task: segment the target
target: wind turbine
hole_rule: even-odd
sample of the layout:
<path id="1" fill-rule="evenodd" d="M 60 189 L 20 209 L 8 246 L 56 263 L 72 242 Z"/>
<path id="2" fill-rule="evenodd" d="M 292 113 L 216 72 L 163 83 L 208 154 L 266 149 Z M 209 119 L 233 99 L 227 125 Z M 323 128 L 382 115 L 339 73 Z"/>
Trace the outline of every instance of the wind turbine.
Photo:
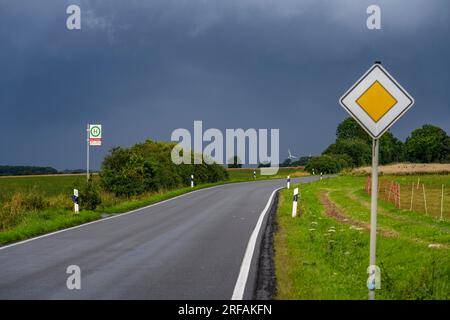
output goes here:
<path id="1" fill-rule="evenodd" d="M 288 158 L 289 160 L 298 159 L 298 157 L 297 156 L 293 156 L 290 151 L 290 149 L 288 149 L 288 154 L 289 154 Z"/>

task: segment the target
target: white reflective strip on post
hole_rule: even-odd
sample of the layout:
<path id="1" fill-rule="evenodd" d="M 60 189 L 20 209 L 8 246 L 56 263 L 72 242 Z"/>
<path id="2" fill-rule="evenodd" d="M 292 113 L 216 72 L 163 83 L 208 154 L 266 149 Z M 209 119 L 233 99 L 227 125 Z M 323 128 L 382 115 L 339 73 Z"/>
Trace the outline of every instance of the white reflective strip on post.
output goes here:
<path id="1" fill-rule="evenodd" d="M 298 188 L 295 188 L 294 191 L 293 205 L 292 210 L 292 217 L 296 217 L 297 213 L 298 194 Z"/>
<path id="2" fill-rule="evenodd" d="M 195 187 L 194 186 L 194 175 L 191 175 L 191 188 Z"/>
<path id="3" fill-rule="evenodd" d="M 78 199 L 79 193 L 77 189 L 75 189 L 73 190 L 75 199 L 74 200 L 74 211 L 75 213 L 79 213 L 79 206 L 77 202 L 78 202 Z"/>

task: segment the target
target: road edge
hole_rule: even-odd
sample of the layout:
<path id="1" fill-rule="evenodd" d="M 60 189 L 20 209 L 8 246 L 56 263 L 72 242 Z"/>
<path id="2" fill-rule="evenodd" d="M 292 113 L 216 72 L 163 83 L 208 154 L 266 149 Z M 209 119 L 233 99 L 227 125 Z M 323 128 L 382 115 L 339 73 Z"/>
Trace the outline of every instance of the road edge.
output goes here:
<path id="1" fill-rule="evenodd" d="M 271 300 L 275 299 L 277 286 L 276 284 L 275 267 L 274 254 L 275 256 L 274 235 L 278 228 L 277 219 L 277 213 L 279 198 L 279 194 L 280 190 L 277 190 L 271 206 L 269 210 L 265 228 L 261 239 L 254 289 L 252 300 Z"/>

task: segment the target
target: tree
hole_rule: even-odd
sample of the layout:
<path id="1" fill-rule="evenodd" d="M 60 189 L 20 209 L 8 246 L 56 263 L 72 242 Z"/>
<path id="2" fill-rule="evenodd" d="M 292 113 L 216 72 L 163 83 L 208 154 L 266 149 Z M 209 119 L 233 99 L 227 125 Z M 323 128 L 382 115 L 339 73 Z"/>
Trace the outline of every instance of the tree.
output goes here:
<path id="1" fill-rule="evenodd" d="M 280 165 L 280 167 L 288 167 L 292 166 L 291 161 L 291 159 L 285 159 Z"/>
<path id="2" fill-rule="evenodd" d="M 287 159 L 282 162 L 280 166 L 281 167 L 291 167 L 306 166 L 312 157 L 308 156 L 304 156 L 295 161 L 290 160 L 292 159 Z"/>
<path id="3" fill-rule="evenodd" d="M 330 155 L 332 154 L 337 155 L 347 155 L 350 159 L 351 165 L 356 166 L 360 166 L 369 164 L 371 160 L 371 149 L 369 145 L 363 140 L 359 138 L 349 138 L 343 139 L 344 138 L 336 140 L 334 144 L 331 145 L 322 153 Z"/>
<path id="4" fill-rule="evenodd" d="M 310 160 L 308 164 L 305 168 L 308 172 L 313 173 L 313 169 L 316 174 L 324 173 L 325 174 L 330 174 L 337 173 L 346 168 L 351 167 L 351 162 L 350 164 L 351 159 L 346 155 L 325 154 L 320 156 L 314 157 Z"/>
<path id="5" fill-rule="evenodd" d="M 379 160 L 380 164 L 387 164 L 395 162 L 402 162 L 406 160 L 405 152 L 404 147 L 404 143 L 395 137 L 392 133 L 388 131 L 380 139 L 380 143 Z"/>
<path id="6" fill-rule="evenodd" d="M 229 159 L 228 164 L 228 168 L 242 168 L 242 162 L 240 158 L 236 155 L 234 157 Z"/>
<path id="7" fill-rule="evenodd" d="M 353 163 L 358 166 L 360 165 L 369 164 L 371 157 L 372 139 L 356 121 L 352 118 L 347 118 L 338 125 L 336 132 L 336 143 L 328 148 L 324 153 L 345 154 L 349 155 L 353 159 Z M 380 164 L 386 164 L 394 162 L 400 162 L 405 161 L 406 156 L 405 155 L 404 144 L 391 133 L 388 130 L 380 139 L 380 151 L 379 160 Z M 365 148 L 362 143 L 366 145 Z"/>
<path id="8" fill-rule="evenodd" d="M 406 140 L 405 145 L 408 160 L 412 162 L 422 162 L 426 163 L 439 162 L 448 162 L 450 159 L 450 138 L 444 130 L 435 126 L 427 124 L 418 129 L 414 130 Z"/>
<path id="9" fill-rule="evenodd" d="M 349 117 L 348 117 L 338 125 L 336 132 L 336 140 L 345 139 L 359 139 L 369 144 L 371 144 L 371 140 L 372 140 L 370 137 L 364 130 L 353 118 Z"/>
<path id="10" fill-rule="evenodd" d="M 258 164 L 258 168 L 266 168 L 271 167 L 271 162 L 266 161 L 262 161 L 264 162 L 261 162 Z"/>

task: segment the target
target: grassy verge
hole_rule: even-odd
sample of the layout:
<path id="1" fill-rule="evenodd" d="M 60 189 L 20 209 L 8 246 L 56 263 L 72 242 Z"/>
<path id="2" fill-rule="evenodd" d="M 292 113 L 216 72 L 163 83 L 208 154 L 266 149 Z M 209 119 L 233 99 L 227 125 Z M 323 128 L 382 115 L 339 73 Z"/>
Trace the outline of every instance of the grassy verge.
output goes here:
<path id="1" fill-rule="evenodd" d="M 278 299 L 367 299 L 367 290 L 366 286 L 369 249 L 369 233 L 366 227 L 369 223 L 370 211 L 369 207 L 370 199 L 362 190 L 366 178 L 343 176 L 300 186 L 301 195 L 300 216 L 295 219 L 291 218 L 292 190 L 283 190 L 280 195 L 278 214 L 278 230 L 275 235 L 275 259 Z M 381 289 L 376 291 L 377 299 L 450 299 L 450 222 L 437 220 L 419 213 L 400 210 L 388 203 L 380 201 L 378 225 L 380 231 L 377 241 L 377 264 L 381 269 Z M 340 220 L 330 214 L 331 209 L 324 204 L 324 196 L 345 219 Z"/>
<path id="2" fill-rule="evenodd" d="M 10 219 L 19 219 L 18 223 L 10 222 L 14 226 L 0 232 L 0 245 L 3 245 L 51 232 L 100 219 L 103 214 L 117 214 L 122 213 L 172 198 L 192 191 L 224 184 L 242 182 L 253 181 L 253 169 L 238 169 L 230 171 L 230 179 L 226 181 L 198 185 L 193 188 L 186 187 L 146 194 L 127 199 L 118 199 L 107 193 L 102 193 L 102 204 L 94 211 L 82 211 L 77 215 L 73 214 L 70 196 L 74 184 L 85 177 L 80 175 L 66 176 L 59 176 L 4 178 L 0 179 L 0 190 L 4 196 L 19 195 L 19 200 L 37 193 L 37 200 L 45 202 L 56 203 L 47 209 L 18 212 Z M 258 176 L 256 180 L 274 179 L 284 177 L 288 174 L 295 176 L 306 175 L 299 168 L 283 169 L 275 176 Z"/>
<path id="3" fill-rule="evenodd" d="M 103 213 L 112 214 L 117 214 L 122 213 L 165 200 L 193 191 L 238 181 L 223 181 L 225 182 L 211 183 L 196 186 L 193 188 L 188 187 L 145 195 L 131 199 L 123 199 L 107 206 L 103 205 L 94 211 L 83 210 L 77 215 L 71 210 L 60 208 L 51 208 L 43 210 L 26 212 L 22 213 L 24 217 L 16 226 L 0 232 L 0 245 L 3 245 L 51 232 L 71 227 L 81 224 L 100 219 Z"/>

